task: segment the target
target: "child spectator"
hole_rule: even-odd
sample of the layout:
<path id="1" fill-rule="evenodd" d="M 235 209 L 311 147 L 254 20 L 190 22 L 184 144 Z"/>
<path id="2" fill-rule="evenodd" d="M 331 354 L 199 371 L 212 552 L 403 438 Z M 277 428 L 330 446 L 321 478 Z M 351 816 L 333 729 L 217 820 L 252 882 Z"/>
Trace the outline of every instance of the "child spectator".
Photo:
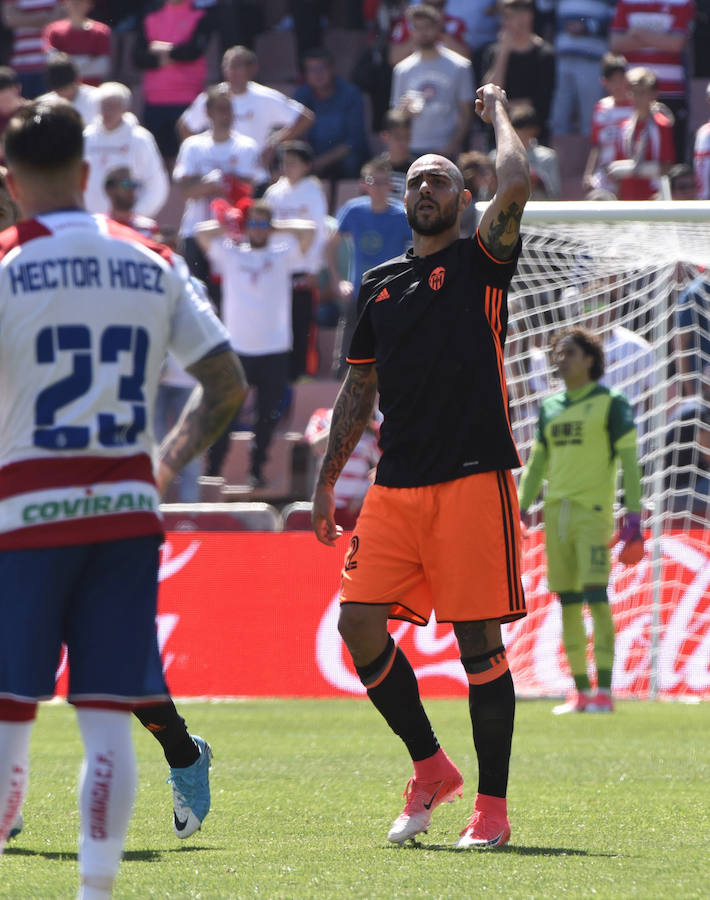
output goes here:
<path id="1" fill-rule="evenodd" d="M 301 141 L 290 141 L 282 144 L 279 150 L 281 177 L 267 189 L 263 198 L 270 204 L 275 219 L 299 219 L 313 222 L 315 229 L 314 239 L 303 259 L 303 269 L 293 274 L 292 291 L 292 318 L 293 340 L 289 369 L 289 379 L 292 383 L 304 374 L 314 375 L 317 368 L 315 314 L 318 301 L 318 275 L 323 267 L 326 238 L 327 201 L 320 180 L 311 174 L 313 153 L 309 145 Z"/>
<path id="2" fill-rule="evenodd" d="M 364 164 L 361 173 L 361 187 L 365 195 L 348 201 L 337 212 L 338 230 L 328 244 L 328 259 L 333 291 L 341 300 L 342 315 L 338 327 L 335 356 L 336 376 L 341 378 L 346 368 L 345 359 L 357 320 L 357 297 L 364 271 L 404 253 L 411 242 L 411 231 L 402 202 L 390 198 L 390 166 L 386 161 L 376 159 Z M 341 281 L 337 261 L 338 248 L 345 239 L 350 239 L 353 249 L 348 279 Z"/>
<path id="3" fill-rule="evenodd" d="M 73 58 L 64 52 L 56 52 L 50 58 L 47 68 L 47 84 L 50 89 L 48 93 L 41 95 L 39 99 L 49 102 L 66 101 L 74 107 L 87 125 L 91 123 L 99 113 L 98 88 L 82 83 L 80 73 L 77 65 Z"/>
<path id="4" fill-rule="evenodd" d="M 94 6 L 93 0 L 61 0 L 66 17 L 53 22 L 46 26 L 43 33 L 44 43 L 51 62 L 54 50 L 70 55 L 76 65 L 83 83 L 93 86 L 99 86 L 109 76 L 111 64 L 111 30 L 106 24 L 89 19 L 88 14 Z"/>
<path id="5" fill-rule="evenodd" d="M 655 107 L 657 78 L 653 71 L 644 67 L 634 67 L 627 74 L 633 100 L 634 114 L 622 123 L 617 150 L 617 159 L 608 166 L 608 175 L 618 183 L 617 195 L 620 200 L 649 200 L 658 189 L 658 178 L 668 172 L 675 160 L 672 122 Z"/>
<path id="6" fill-rule="evenodd" d="M 154 135 L 161 153 L 166 160 L 173 160 L 177 154 L 178 142 L 176 128 L 179 118 L 203 88 L 207 77 L 207 60 L 205 55 L 208 43 L 215 26 L 215 8 L 194 0 L 165 0 L 158 9 L 143 16 L 140 21 L 133 53 L 133 60 L 136 67 L 143 70 L 143 89 L 145 100 L 143 119 L 145 125 Z"/>
<path id="7" fill-rule="evenodd" d="M 616 184 L 606 173 L 607 166 L 616 159 L 621 123 L 633 114 L 633 105 L 629 85 L 626 74 L 627 62 L 624 56 L 608 53 L 602 58 L 601 82 L 607 94 L 596 103 L 592 116 L 590 141 L 591 145 L 583 177 L 583 185 L 586 191 L 603 190 L 615 192 Z"/>

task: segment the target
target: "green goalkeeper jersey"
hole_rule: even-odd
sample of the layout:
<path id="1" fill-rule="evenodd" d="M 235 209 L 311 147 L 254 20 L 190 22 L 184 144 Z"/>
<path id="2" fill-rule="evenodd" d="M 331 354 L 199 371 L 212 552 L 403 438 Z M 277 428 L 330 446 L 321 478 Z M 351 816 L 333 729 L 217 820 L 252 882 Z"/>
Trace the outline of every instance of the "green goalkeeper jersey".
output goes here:
<path id="1" fill-rule="evenodd" d="M 623 464 L 626 507 L 631 511 L 639 510 L 641 492 L 640 473 L 636 457 L 636 431 L 632 409 L 624 394 L 592 382 L 579 389 L 561 392 L 543 400 L 540 410 L 535 443 L 520 482 L 520 508 L 526 511 L 539 493 L 543 480 L 547 479 L 546 500 L 570 499 L 587 508 L 612 514 L 615 496 L 616 480 L 619 458 Z"/>

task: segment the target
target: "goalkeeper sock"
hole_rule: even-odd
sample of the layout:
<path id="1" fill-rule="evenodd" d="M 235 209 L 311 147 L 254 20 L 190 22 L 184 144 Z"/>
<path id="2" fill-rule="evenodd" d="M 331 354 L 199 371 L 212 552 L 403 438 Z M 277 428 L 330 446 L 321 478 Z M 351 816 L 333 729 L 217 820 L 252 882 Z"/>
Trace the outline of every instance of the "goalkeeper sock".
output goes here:
<path id="1" fill-rule="evenodd" d="M 199 758 L 200 752 L 195 742 L 189 734 L 184 720 L 178 713 L 171 699 L 162 703 L 134 708 L 134 713 L 141 723 L 156 739 L 162 746 L 166 760 L 172 768 L 184 768 L 190 766 Z"/>
<path id="2" fill-rule="evenodd" d="M 515 712 L 515 698 L 513 682 L 505 657 L 505 650 L 501 647 L 483 657 L 461 659 L 469 677 L 469 707 L 479 771 L 478 793 L 499 798 L 506 796 Z M 488 664 L 486 670 L 489 680 L 484 681 L 478 680 L 482 677 L 481 666 L 487 658 Z M 471 681 L 471 669 L 477 670 L 474 676 L 477 680 Z"/>
<path id="3" fill-rule="evenodd" d="M 615 634 L 613 620 L 605 587 L 585 590 L 585 598 L 588 603 L 594 626 L 594 654 L 597 673 L 598 689 L 610 691 L 611 686 L 614 656 Z"/>
<path id="4" fill-rule="evenodd" d="M 587 672 L 587 638 L 583 615 L 583 605 L 584 595 L 576 592 L 568 592 L 559 594 L 562 607 L 562 633 L 563 643 L 573 679 L 578 692 L 590 691 L 590 684 Z"/>
<path id="5" fill-rule="evenodd" d="M 388 641 L 384 651 L 374 660 L 365 666 L 356 667 L 356 671 L 373 704 L 385 719 L 390 727 L 404 742 L 412 760 L 416 762 L 432 756 L 439 750 L 439 744 L 421 702 L 416 678 L 409 662 L 403 652 L 395 644 L 389 635 Z"/>

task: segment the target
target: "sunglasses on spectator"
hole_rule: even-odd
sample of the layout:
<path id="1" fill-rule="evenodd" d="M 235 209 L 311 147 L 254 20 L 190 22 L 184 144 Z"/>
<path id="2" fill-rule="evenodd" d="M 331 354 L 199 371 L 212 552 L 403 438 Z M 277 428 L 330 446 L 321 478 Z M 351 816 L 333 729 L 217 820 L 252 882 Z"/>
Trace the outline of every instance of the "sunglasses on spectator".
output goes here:
<path id="1" fill-rule="evenodd" d="M 122 179 L 118 180 L 112 180 L 106 183 L 108 187 L 119 187 L 125 189 L 137 189 L 143 186 L 141 182 L 128 179 Z"/>
<path id="2" fill-rule="evenodd" d="M 251 228 L 264 228 L 266 229 L 271 227 L 271 223 L 269 220 L 259 219 L 248 219 L 247 222 L 247 226 Z"/>
<path id="3" fill-rule="evenodd" d="M 390 184 L 389 179 L 377 179 L 371 175 L 369 175 L 364 178 L 364 183 L 370 186 L 389 186 Z"/>

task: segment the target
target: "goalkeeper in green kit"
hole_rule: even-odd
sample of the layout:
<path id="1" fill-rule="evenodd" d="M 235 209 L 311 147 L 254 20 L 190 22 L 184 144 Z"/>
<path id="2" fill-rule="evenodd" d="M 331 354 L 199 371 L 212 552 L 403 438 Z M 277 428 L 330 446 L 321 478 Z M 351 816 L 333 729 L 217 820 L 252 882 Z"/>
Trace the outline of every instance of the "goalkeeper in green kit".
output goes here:
<path id="1" fill-rule="evenodd" d="M 632 407 L 622 393 L 597 384 L 604 372 L 604 355 L 600 338 L 583 327 L 571 327 L 557 334 L 551 344 L 551 359 L 566 389 L 547 398 L 541 404 L 535 442 L 519 483 L 519 500 L 523 524 L 527 526 L 529 508 L 536 499 L 546 478 L 547 485 L 543 509 L 549 588 L 559 595 L 562 607 L 563 642 L 576 690 L 567 702 L 554 708 L 553 712 L 612 712 L 611 684 L 614 654 L 614 629 L 607 593 L 610 568 L 610 549 L 619 539 L 623 545 L 618 558 L 626 564 L 634 564 L 643 557 L 643 539 L 641 533 L 641 484 L 636 445 L 637 438 Z M 597 673 L 597 691 L 593 693 L 587 673 L 586 649 L 587 643 L 583 614 L 584 603 L 588 604 L 594 627 L 594 655 Z M 622 466 L 626 513 L 620 533 L 612 539 L 614 527 L 613 509 L 619 462 Z"/>

